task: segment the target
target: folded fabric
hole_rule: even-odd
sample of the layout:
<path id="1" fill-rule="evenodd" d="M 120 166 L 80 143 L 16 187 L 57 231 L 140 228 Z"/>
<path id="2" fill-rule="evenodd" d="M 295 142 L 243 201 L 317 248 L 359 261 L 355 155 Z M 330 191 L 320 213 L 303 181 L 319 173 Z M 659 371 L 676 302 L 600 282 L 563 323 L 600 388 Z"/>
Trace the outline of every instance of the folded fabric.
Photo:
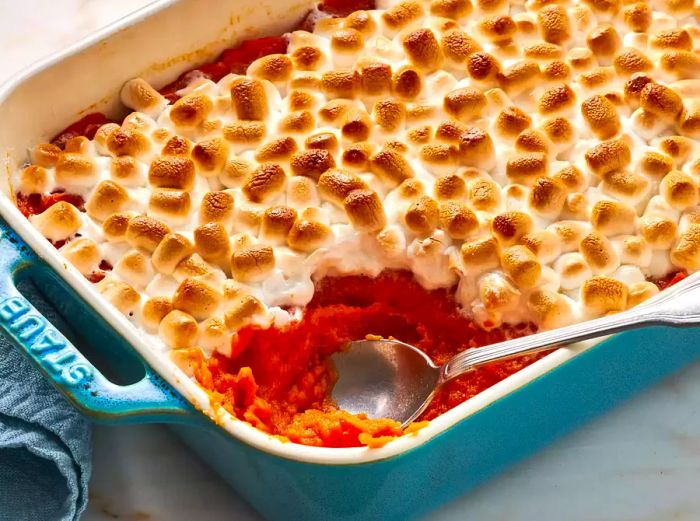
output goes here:
<path id="1" fill-rule="evenodd" d="M 0 519 L 16 521 L 71 521 L 79 519 L 87 503 L 87 489 L 91 468 L 89 423 L 45 379 L 21 351 L 4 337 L 0 335 Z M 22 291 L 42 312 L 47 319 L 64 331 L 61 318 L 41 297 L 31 284 L 23 283 Z"/>

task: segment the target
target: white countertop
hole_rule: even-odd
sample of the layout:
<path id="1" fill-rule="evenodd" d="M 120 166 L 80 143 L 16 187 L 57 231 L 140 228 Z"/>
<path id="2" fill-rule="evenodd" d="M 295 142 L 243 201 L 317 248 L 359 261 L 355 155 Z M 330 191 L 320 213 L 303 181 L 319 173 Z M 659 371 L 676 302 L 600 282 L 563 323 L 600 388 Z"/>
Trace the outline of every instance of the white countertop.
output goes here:
<path id="1" fill-rule="evenodd" d="M 453 502 L 429 517 L 434 520 L 521 521 L 651 521 L 700 519 L 700 413 L 700 365 L 695 365 L 554 445 L 470 494 Z M 230 489 L 189 452 L 164 426 L 129 426 L 125 427 L 99 427 L 95 428 L 94 473 L 91 484 L 91 499 L 84 521 L 187 521 L 198 519 L 210 521 L 250 520 L 258 518 Z M 0 76 L 6 75 L 51 52 L 73 42 L 97 28 L 145 4 L 147 0 L 34 0 L 23 2 L 0 0 L 0 61 L 3 65 Z"/>

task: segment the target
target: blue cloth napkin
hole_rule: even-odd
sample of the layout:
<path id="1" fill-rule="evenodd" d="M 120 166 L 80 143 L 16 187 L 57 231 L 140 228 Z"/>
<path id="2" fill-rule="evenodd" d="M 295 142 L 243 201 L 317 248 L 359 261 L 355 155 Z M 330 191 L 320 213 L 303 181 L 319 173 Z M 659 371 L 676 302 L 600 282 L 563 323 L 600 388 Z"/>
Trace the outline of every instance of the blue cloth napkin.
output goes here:
<path id="1" fill-rule="evenodd" d="M 45 379 L 28 359 L 4 337 L 0 335 L 0 519 L 16 521 L 71 521 L 79 519 L 87 503 L 87 490 L 91 467 L 90 425 Z M 24 283 L 22 292 L 39 308 L 47 319 L 64 330 L 61 318 L 43 300 L 32 285 Z"/>

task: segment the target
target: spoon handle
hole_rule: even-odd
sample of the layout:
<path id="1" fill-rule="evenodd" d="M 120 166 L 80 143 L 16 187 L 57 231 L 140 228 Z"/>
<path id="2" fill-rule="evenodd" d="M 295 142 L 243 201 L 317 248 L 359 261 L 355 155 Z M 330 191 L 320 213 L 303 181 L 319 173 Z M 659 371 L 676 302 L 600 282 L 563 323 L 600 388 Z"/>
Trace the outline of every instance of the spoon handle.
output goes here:
<path id="1" fill-rule="evenodd" d="M 443 365 L 441 369 L 439 385 L 469 371 L 475 367 L 495 361 L 549 349 L 559 345 L 582 341 L 648 325 L 666 325 L 674 327 L 688 327 L 700 325 L 700 273 L 696 273 L 674 286 L 665 290 L 650 300 L 632 309 L 612 315 L 556 329 L 461 352 Z"/>

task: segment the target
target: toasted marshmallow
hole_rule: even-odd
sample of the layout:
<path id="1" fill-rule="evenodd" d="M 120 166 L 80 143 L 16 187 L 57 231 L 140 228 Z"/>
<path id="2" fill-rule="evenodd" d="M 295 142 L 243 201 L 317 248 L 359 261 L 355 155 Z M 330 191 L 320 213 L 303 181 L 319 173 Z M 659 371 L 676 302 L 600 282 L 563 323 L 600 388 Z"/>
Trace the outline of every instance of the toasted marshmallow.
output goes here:
<path id="1" fill-rule="evenodd" d="M 41 213 L 30 217 L 32 223 L 44 237 L 54 242 L 62 241 L 67 239 L 76 233 L 80 228 L 82 223 L 80 211 L 73 205 L 64 201 L 59 201 L 51 206 Z"/>
<path id="2" fill-rule="evenodd" d="M 199 127 L 206 120 L 213 108 L 213 103 L 209 96 L 203 93 L 194 92 L 179 99 L 172 107 L 169 114 L 171 120 L 176 127 L 189 128 Z"/>
<path id="3" fill-rule="evenodd" d="M 589 234 L 592 229 L 590 223 L 584 221 L 568 220 L 563 220 L 552 224 L 546 229 L 553 232 L 558 236 L 561 241 L 562 251 L 567 252 L 577 250 L 582 239 Z"/>
<path id="4" fill-rule="evenodd" d="M 211 138 L 198 142 L 193 149 L 191 155 L 198 172 L 202 175 L 207 177 L 219 174 L 223 168 L 227 160 L 229 153 L 229 147 L 226 141 L 221 138 Z"/>
<path id="5" fill-rule="evenodd" d="M 507 70 L 505 75 L 501 75 L 501 66 L 498 60 L 491 54 L 479 51 L 471 53 L 467 57 L 467 71 L 471 78 L 479 84 L 489 84 L 497 79 L 504 90 L 510 91 L 511 94 L 521 91 L 519 87 L 524 84 L 529 84 L 531 76 L 539 73 L 539 66 L 536 70 L 532 64 L 525 67 L 517 67 Z"/>
<path id="6" fill-rule="evenodd" d="M 160 324 L 163 319 L 167 315 L 173 310 L 172 301 L 170 297 L 159 296 L 151 298 L 145 301 L 141 309 L 141 322 L 148 331 L 157 331 Z"/>
<path id="7" fill-rule="evenodd" d="M 558 293 L 544 289 L 539 289 L 532 292 L 529 297 L 527 303 L 528 309 L 534 317 L 536 322 L 542 330 L 546 330 L 555 329 L 573 323 L 575 319 L 571 303 L 566 297 Z"/>
<path id="8" fill-rule="evenodd" d="M 479 220 L 472 210 L 464 203 L 457 201 L 447 201 L 439 204 L 439 227 L 451 238 L 461 240 L 466 239 L 478 231 L 479 227 Z"/>
<path id="9" fill-rule="evenodd" d="M 363 94 L 367 96 L 378 96 L 387 94 L 391 92 L 393 73 L 390 65 L 379 62 L 369 62 L 361 65 L 360 72 L 360 87 Z"/>
<path id="10" fill-rule="evenodd" d="M 111 215 L 122 211 L 127 205 L 129 201 L 129 196 L 126 190 L 119 184 L 115 182 L 107 180 L 99 183 L 92 191 L 85 205 L 86 211 L 90 216 L 97 220 L 102 221 Z"/>
<path id="11" fill-rule="evenodd" d="M 266 136 L 266 127 L 264 122 L 258 121 L 241 120 L 225 125 L 222 130 L 222 133 L 227 142 L 237 149 L 250 148 L 258 146 Z"/>
<path id="12" fill-rule="evenodd" d="M 332 132 L 322 132 L 308 137 L 305 141 L 305 148 L 311 150 L 326 150 L 332 154 L 337 153 L 339 147 L 337 137 Z"/>
<path id="13" fill-rule="evenodd" d="M 320 196 L 342 206 L 346 197 L 354 190 L 367 189 L 366 183 L 359 177 L 351 173 L 341 169 L 329 169 L 320 176 L 318 182 L 318 188 Z"/>
<path id="14" fill-rule="evenodd" d="M 285 206 L 273 206 L 265 210 L 261 224 L 260 234 L 260 238 L 269 243 L 281 244 L 286 242 L 287 235 L 288 235 L 297 218 L 297 212 L 292 208 Z"/>
<path id="15" fill-rule="evenodd" d="M 263 121 L 267 116 L 269 112 L 269 106 L 267 96 L 264 85 L 260 80 L 249 78 L 237 78 L 231 85 L 230 95 L 233 108 L 239 120 L 244 120 Z"/>
<path id="16" fill-rule="evenodd" d="M 533 288 L 539 282 L 542 272 L 542 268 L 537 258 L 527 247 L 520 245 L 514 245 L 503 250 L 501 254 L 501 265 L 504 271 L 513 281 L 518 288 L 525 289 Z"/>
<path id="17" fill-rule="evenodd" d="M 522 184 L 528 186 L 533 184 L 539 178 L 548 176 L 548 164 L 546 155 L 542 153 L 536 152 L 515 155 L 508 160 L 506 166 L 506 174 L 512 182 Z"/>
<path id="18" fill-rule="evenodd" d="M 558 114 L 567 113 L 573 108 L 576 102 L 576 96 L 573 90 L 567 84 L 559 84 L 545 90 L 539 98 L 538 107 L 541 114 L 550 116 Z"/>
<path id="19" fill-rule="evenodd" d="M 673 208 L 681 211 L 687 208 L 697 205 L 699 196 L 697 182 L 689 175 L 677 170 L 668 173 L 662 180 L 659 187 L 659 192 L 666 202 Z"/>
<path id="20" fill-rule="evenodd" d="M 196 342 L 198 334 L 198 325 L 196 320 L 189 314 L 179 310 L 173 310 L 163 317 L 158 326 L 158 333 L 160 338 L 172 349 L 183 349 L 192 347 Z"/>
<path id="21" fill-rule="evenodd" d="M 32 164 L 46 168 L 56 166 L 61 154 L 61 149 L 57 146 L 53 144 L 39 144 L 32 149 L 30 157 Z"/>
<path id="22" fill-rule="evenodd" d="M 404 127 L 406 118 L 406 108 L 404 103 L 389 98 L 377 101 L 374 105 L 372 115 L 375 122 L 386 132 L 397 132 Z"/>
<path id="23" fill-rule="evenodd" d="M 29 165 L 21 171 L 17 188 L 19 192 L 24 194 L 41 193 L 47 191 L 51 182 L 51 176 L 46 168 L 38 165 Z"/>
<path id="24" fill-rule="evenodd" d="M 626 168 L 631 162 L 631 152 L 628 144 L 624 139 L 620 138 L 602 142 L 590 149 L 586 151 L 585 156 L 586 162 L 590 170 L 597 175 L 602 175 L 606 173 Z"/>
<path id="25" fill-rule="evenodd" d="M 551 263 L 561 255 L 562 247 L 561 240 L 555 232 L 548 230 L 535 230 L 521 237 L 519 242 L 530 250 L 536 257 L 540 263 L 547 264 Z"/>
<path id="26" fill-rule="evenodd" d="M 627 47 L 620 49 L 613 59 L 613 65 L 619 76 L 628 77 L 636 73 L 642 73 L 647 72 L 653 69 L 653 62 L 639 49 Z"/>
<path id="27" fill-rule="evenodd" d="M 544 177 L 540 177 L 535 180 L 529 195 L 528 205 L 535 213 L 552 219 L 557 217 L 563 208 L 567 197 L 567 190 L 564 183 L 554 178 Z"/>
<path id="28" fill-rule="evenodd" d="M 188 222 L 192 206 L 190 194 L 188 192 L 174 189 L 161 189 L 152 192 L 148 204 L 147 212 L 148 216 L 176 225 Z"/>
<path id="29" fill-rule="evenodd" d="M 414 176 L 413 170 L 409 162 L 398 152 L 394 150 L 385 148 L 370 158 L 370 170 L 383 180 L 389 184 L 397 184 L 404 180 Z"/>
<path id="30" fill-rule="evenodd" d="M 585 312 L 592 316 L 600 316 L 612 312 L 618 312 L 627 308 L 628 288 L 624 283 L 613 278 L 605 276 L 594 276 L 586 281 L 581 288 L 581 299 Z"/>
<path id="31" fill-rule="evenodd" d="M 572 34 L 571 27 L 568 15 L 564 7 L 555 4 L 551 4 L 545 6 L 538 11 L 538 22 L 543 40 L 553 44 L 563 44 L 571 38 Z"/>
<path id="32" fill-rule="evenodd" d="M 241 294 L 226 304 L 228 308 L 224 315 L 225 326 L 231 331 L 236 331 L 240 329 L 244 326 L 251 323 L 257 318 L 265 314 L 266 310 L 265 305 L 258 299 L 252 295 L 246 294 Z"/>
<path id="33" fill-rule="evenodd" d="M 139 293 L 128 284 L 110 277 L 106 277 L 95 285 L 96 289 L 102 294 L 102 296 L 124 315 L 130 315 L 134 313 L 138 306 L 141 298 Z"/>
<path id="34" fill-rule="evenodd" d="M 350 14 L 344 19 L 343 26 L 346 28 L 351 28 L 359 31 L 366 36 L 373 34 L 377 27 L 376 21 L 375 20 L 368 11 L 358 10 Z"/>
<path id="35" fill-rule="evenodd" d="M 126 240 L 132 247 L 142 249 L 149 252 L 153 252 L 166 235 L 171 232 L 170 227 L 160 220 L 146 216 L 136 216 L 129 220 L 125 236 Z"/>
<path id="36" fill-rule="evenodd" d="M 230 228 L 233 219 L 234 203 L 234 199 L 233 195 L 225 191 L 206 192 L 201 201 L 199 211 L 199 223 L 204 224 L 214 222 L 222 224 L 226 229 Z"/>
<path id="37" fill-rule="evenodd" d="M 496 162 L 496 155 L 493 141 L 488 133 L 477 127 L 471 127 L 460 136 L 459 147 L 459 156 L 461 163 L 467 166 L 473 166 L 487 171 L 492 169 Z"/>
<path id="38" fill-rule="evenodd" d="M 634 232 L 636 225 L 636 213 L 633 207 L 619 201 L 611 200 L 599 200 L 593 207 L 591 211 L 591 223 L 594 229 L 602 234 L 610 236 L 621 234 L 628 234 Z"/>
<path id="39" fill-rule="evenodd" d="M 515 63 L 504 69 L 497 74 L 498 85 L 511 97 L 515 97 L 532 88 L 537 84 L 540 79 L 541 73 L 540 67 L 535 61 L 527 60 L 523 60 Z M 489 67 L 494 67 L 490 63 Z"/>
<path id="40" fill-rule="evenodd" d="M 350 142 L 358 142 L 365 141 L 369 138 L 371 129 L 371 120 L 367 112 L 361 109 L 351 108 L 345 112 L 341 118 L 341 134 L 344 139 Z"/>
<path id="41" fill-rule="evenodd" d="M 647 83 L 642 89 L 640 93 L 640 105 L 643 110 L 652 114 L 666 121 L 672 122 L 677 120 L 683 109 L 683 101 L 679 95 L 671 88 L 655 83 Z"/>
<path id="42" fill-rule="evenodd" d="M 482 37 L 491 42 L 498 45 L 504 45 L 512 42 L 517 30 L 516 22 L 509 15 L 499 14 L 483 16 L 478 22 L 476 26 Z"/>
<path id="43" fill-rule="evenodd" d="M 333 232 L 328 226 L 320 222 L 310 220 L 300 219 L 295 222 L 290 231 L 287 238 L 287 245 L 294 250 L 305 252 L 311 252 L 329 243 L 333 237 Z"/>
<path id="44" fill-rule="evenodd" d="M 129 221 L 137 215 L 132 212 L 120 212 L 111 215 L 104 220 L 102 226 L 102 230 L 105 237 L 108 241 L 115 242 L 125 241 Z"/>
<path id="45" fill-rule="evenodd" d="M 124 254 L 114 266 L 114 273 L 118 274 L 124 281 L 128 282 L 132 287 L 143 288 L 150 282 L 153 277 L 153 271 L 151 264 L 150 258 L 142 252 L 137 250 L 130 250 Z"/>
<path id="46" fill-rule="evenodd" d="M 592 132 L 595 134 L 598 139 L 604 140 L 613 138 L 621 131 L 621 125 L 619 116 L 615 107 L 605 96 L 595 95 L 585 100 L 581 106 L 581 111 Z"/>
<path id="47" fill-rule="evenodd" d="M 417 235 L 424 236 L 431 234 L 437 227 L 439 223 L 439 207 L 437 202 L 433 199 L 427 196 L 421 196 L 412 203 L 407 209 L 404 215 L 404 223 L 409 230 Z"/>
<path id="48" fill-rule="evenodd" d="M 249 200 L 256 203 L 263 202 L 270 199 L 283 190 L 286 180 L 286 176 L 284 171 L 281 166 L 273 163 L 266 163 L 259 166 L 248 178 L 242 188 L 242 191 Z"/>
<path id="49" fill-rule="evenodd" d="M 629 204 L 634 205 L 640 202 L 648 195 L 651 185 L 648 178 L 643 175 L 624 170 L 620 170 L 606 173 L 602 177 L 602 181 L 599 186 L 601 191 L 606 194 L 611 195 Z"/>
<path id="50" fill-rule="evenodd" d="M 435 180 L 434 189 L 434 194 L 437 200 L 442 201 L 452 199 L 462 199 L 467 193 L 465 180 L 456 173 L 443 174 Z"/>
<path id="51" fill-rule="evenodd" d="M 215 222 L 210 222 L 201 225 L 196 228 L 193 233 L 196 252 L 206 261 L 215 264 L 222 264 L 228 261 L 228 258 L 231 254 L 231 250 L 228 233 L 225 227 L 221 223 Z"/>
<path id="52" fill-rule="evenodd" d="M 378 232 L 386 226 L 386 217 L 382 202 L 376 192 L 369 190 L 360 190 L 351 191 L 344 200 L 344 208 L 349 219 L 354 228 L 361 231 Z"/>
<path id="53" fill-rule="evenodd" d="M 187 278 L 200 277 L 207 277 L 213 273 L 213 268 L 201 258 L 202 257 L 195 253 L 184 257 L 176 266 L 172 273 L 173 278 L 180 283 Z"/>
<path id="54" fill-rule="evenodd" d="M 234 252 L 231 258 L 231 270 L 233 277 L 237 280 L 244 282 L 252 282 L 261 280 L 266 277 L 275 266 L 275 256 L 272 248 L 268 246 L 251 246 Z"/>
<path id="55" fill-rule="evenodd" d="M 416 24 L 424 17 L 424 12 L 420 3 L 412 0 L 404 0 L 389 8 L 381 14 L 381 23 L 387 33 L 394 34 L 400 30 L 407 28 Z"/>
<path id="56" fill-rule="evenodd" d="M 508 138 L 515 138 L 531 125 L 532 119 L 529 115 L 517 107 L 509 106 L 500 111 L 496 118 L 494 125 L 495 131 L 501 136 Z"/>
<path id="57" fill-rule="evenodd" d="M 472 3 L 468 0 L 431 0 L 430 5 L 430 11 L 431 15 L 455 20 L 459 20 L 469 15 L 473 10 Z"/>
<path id="58" fill-rule="evenodd" d="M 352 99 L 359 93 L 361 85 L 361 79 L 359 73 L 351 69 L 337 69 L 330 71 L 324 72 L 321 78 L 321 88 L 324 95 L 328 98 L 345 98 Z"/>
<path id="59" fill-rule="evenodd" d="M 603 235 L 597 232 L 593 232 L 584 237 L 579 244 L 579 250 L 588 265 L 594 274 L 611 274 L 619 267 L 620 263 L 619 257 L 611 241 Z"/>
<path id="60" fill-rule="evenodd" d="M 552 178 L 560 182 L 571 192 L 580 192 L 586 189 L 588 185 L 588 181 L 583 173 L 580 169 L 573 165 L 569 165 L 564 167 L 553 175 Z"/>
<path id="61" fill-rule="evenodd" d="M 461 121 L 466 122 L 470 121 L 483 115 L 486 109 L 486 99 L 482 91 L 474 87 L 467 87 L 454 90 L 445 95 L 443 105 L 446 112 L 451 116 Z"/>
<path id="62" fill-rule="evenodd" d="M 106 140 L 105 144 L 108 152 L 115 156 L 125 156 L 142 157 L 150 151 L 151 144 L 147 137 L 140 131 L 122 128 L 119 128 L 110 133 Z"/>
<path id="63" fill-rule="evenodd" d="M 154 118 L 167 106 L 168 101 L 147 82 L 139 77 L 126 82 L 120 92 L 120 97 L 123 104 L 129 108 L 139 112 L 142 112 Z"/>
<path id="64" fill-rule="evenodd" d="M 584 258 L 580 253 L 576 252 L 562 254 L 554 263 L 554 270 L 559 276 L 561 288 L 567 291 L 573 290 L 579 288 L 586 280 L 592 276 L 592 272 Z"/>
<path id="65" fill-rule="evenodd" d="M 78 238 L 69 242 L 58 251 L 85 276 L 89 275 L 97 270 L 102 258 L 100 248 L 93 240 L 86 238 Z"/>
<path id="66" fill-rule="evenodd" d="M 255 153 L 255 160 L 262 163 L 265 162 L 269 163 L 273 162 L 278 163 L 282 163 L 287 161 L 291 158 L 292 154 L 298 150 L 298 146 L 296 142 L 292 137 L 286 136 L 269 141 L 258 147 Z"/>
<path id="67" fill-rule="evenodd" d="M 613 241 L 616 248 L 619 252 L 621 264 L 630 264 L 635 266 L 648 267 L 651 261 L 652 253 L 652 248 L 642 236 L 628 235 Z"/>
<path id="68" fill-rule="evenodd" d="M 466 274 L 473 276 L 498 267 L 500 263 L 498 242 L 492 237 L 486 237 L 462 243 L 460 253 L 463 268 Z"/>
<path id="69" fill-rule="evenodd" d="M 659 143 L 659 148 L 665 153 L 672 157 L 676 164 L 678 166 L 682 165 L 687 159 L 693 147 L 693 141 L 684 136 L 667 136 L 669 137 L 662 138 Z"/>
<path id="70" fill-rule="evenodd" d="M 500 188 L 495 182 L 488 178 L 478 178 L 470 181 L 467 186 L 467 192 L 468 200 L 472 208 L 482 211 L 491 212 L 495 211 L 500 207 L 502 202 Z"/>
<path id="71" fill-rule="evenodd" d="M 191 159 L 179 156 L 166 156 L 155 159 L 151 163 L 148 174 L 148 180 L 151 185 L 156 188 L 170 188 L 182 190 L 190 190 L 194 187 L 195 179 L 195 165 Z"/>
<path id="72" fill-rule="evenodd" d="M 456 67 L 463 66 L 470 55 L 482 51 L 481 45 L 464 31 L 457 29 L 452 29 L 443 34 L 440 41 L 440 45 L 444 56 L 448 64 Z"/>
<path id="73" fill-rule="evenodd" d="M 276 84 L 282 84 L 290 78 L 293 70 L 293 63 L 289 56 L 285 54 L 271 54 L 262 57 L 252 62 L 247 71 L 247 75 L 260 80 L 266 80 Z"/>
<path id="74" fill-rule="evenodd" d="M 576 137 L 576 132 L 572 124 L 567 118 L 557 117 L 543 121 L 541 129 L 548 138 L 560 152 L 568 149 L 574 144 Z"/>
<path id="75" fill-rule="evenodd" d="M 662 215 L 654 214 L 642 216 L 640 230 L 645 241 L 653 250 L 668 250 L 675 243 L 678 236 L 678 226 L 675 221 L 669 219 Z"/>
<path id="76" fill-rule="evenodd" d="M 427 73 L 433 72 L 440 67 L 443 59 L 441 47 L 435 35 L 430 29 L 424 28 L 420 28 L 407 33 L 402 39 L 402 44 L 407 56 L 409 62 L 419 69 Z"/>
<path id="77" fill-rule="evenodd" d="M 652 282 L 644 281 L 640 281 L 629 285 L 628 291 L 627 306 L 630 308 L 636 306 L 658 294 L 659 290 L 658 286 Z"/>
<path id="78" fill-rule="evenodd" d="M 196 320 L 203 320 L 213 315 L 222 303 L 223 295 L 218 291 L 204 281 L 194 278 L 186 278 L 180 284 L 173 295 L 172 304 L 174 309 L 185 312 L 192 316 Z"/>
<path id="79" fill-rule="evenodd" d="M 59 156 L 55 168 L 54 174 L 57 185 L 64 187 L 85 187 L 93 185 L 97 178 L 97 167 L 92 159 L 81 154 L 63 152 Z"/>
<path id="80" fill-rule="evenodd" d="M 680 234 L 677 242 L 670 253 L 671 262 L 676 266 L 680 268 L 694 271 L 700 269 L 700 225 L 690 225 L 687 230 Z"/>
<path id="81" fill-rule="evenodd" d="M 643 2 L 637 2 L 625 7 L 623 12 L 624 22 L 630 30 L 640 33 L 645 33 L 649 28 L 652 22 L 653 13 L 649 3 Z"/>
<path id="82" fill-rule="evenodd" d="M 534 227 L 533 221 L 529 214 L 518 211 L 509 211 L 498 215 L 491 221 L 491 231 L 498 240 L 501 245 L 506 246 L 517 244 L 521 238 L 531 232 Z"/>

